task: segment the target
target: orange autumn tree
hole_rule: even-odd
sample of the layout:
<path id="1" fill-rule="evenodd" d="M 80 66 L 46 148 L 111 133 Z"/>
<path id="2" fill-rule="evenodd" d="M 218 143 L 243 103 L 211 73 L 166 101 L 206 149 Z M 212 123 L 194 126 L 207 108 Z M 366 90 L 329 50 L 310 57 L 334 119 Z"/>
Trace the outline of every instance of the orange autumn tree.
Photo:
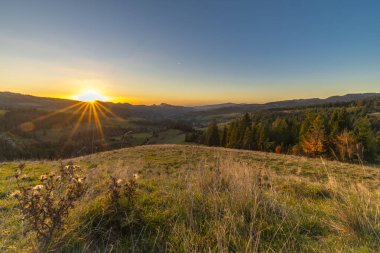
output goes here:
<path id="1" fill-rule="evenodd" d="M 325 152 L 325 133 L 324 122 L 322 116 L 319 114 L 312 122 L 312 123 L 306 133 L 303 137 L 301 143 L 302 149 L 305 153 L 309 155 L 314 156 L 321 154 Z"/>

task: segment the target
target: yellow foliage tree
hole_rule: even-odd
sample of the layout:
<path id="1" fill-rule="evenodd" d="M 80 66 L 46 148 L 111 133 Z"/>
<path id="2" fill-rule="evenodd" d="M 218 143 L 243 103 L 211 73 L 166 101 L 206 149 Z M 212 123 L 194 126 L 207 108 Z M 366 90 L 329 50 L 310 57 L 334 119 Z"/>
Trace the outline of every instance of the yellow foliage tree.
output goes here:
<path id="1" fill-rule="evenodd" d="M 313 121 L 305 136 L 302 139 L 301 143 L 302 149 L 306 154 L 314 156 L 317 155 L 321 154 L 325 152 L 325 132 L 324 123 L 321 115 L 318 115 Z"/>
<path id="2" fill-rule="evenodd" d="M 336 136 L 334 143 L 336 147 L 339 152 L 339 157 L 341 161 L 351 160 L 354 156 L 354 155 L 358 155 L 357 144 L 352 133 L 346 130 L 344 130 L 344 131 Z"/>

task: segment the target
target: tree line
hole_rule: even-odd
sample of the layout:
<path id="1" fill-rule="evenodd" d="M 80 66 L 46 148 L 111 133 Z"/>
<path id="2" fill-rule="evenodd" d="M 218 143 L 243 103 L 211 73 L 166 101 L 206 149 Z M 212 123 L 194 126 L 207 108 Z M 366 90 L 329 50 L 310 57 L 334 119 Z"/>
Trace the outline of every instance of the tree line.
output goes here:
<path id="1" fill-rule="evenodd" d="M 347 162 L 365 161 L 370 162 L 379 162 L 380 152 L 380 98 L 374 98 L 336 105 L 298 108 L 288 110 L 272 110 L 246 114 L 226 124 L 219 124 L 215 121 L 211 122 L 206 130 L 191 133 L 187 136 L 187 140 L 202 143 L 209 146 L 218 146 L 230 148 L 265 151 L 280 153 L 311 156 L 311 157 L 322 156 Z"/>

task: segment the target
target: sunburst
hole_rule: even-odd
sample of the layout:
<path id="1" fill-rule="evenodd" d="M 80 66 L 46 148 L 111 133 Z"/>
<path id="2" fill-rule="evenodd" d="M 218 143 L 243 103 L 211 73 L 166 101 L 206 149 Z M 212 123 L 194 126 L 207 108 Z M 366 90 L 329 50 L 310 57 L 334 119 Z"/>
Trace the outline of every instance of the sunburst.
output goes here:
<path id="1" fill-rule="evenodd" d="M 104 102 L 108 101 L 108 98 L 97 91 L 95 90 L 87 90 L 76 96 L 74 96 L 74 99 L 85 102 L 93 103 L 96 101 L 100 101 Z"/>
<path id="2" fill-rule="evenodd" d="M 60 153 L 62 155 L 65 149 L 76 135 L 82 125 L 87 125 L 87 131 L 92 132 L 92 145 L 93 147 L 95 141 L 99 141 L 104 146 L 106 146 L 106 140 L 103 128 L 104 121 L 110 122 L 110 118 L 115 118 L 118 120 L 124 120 L 117 115 L 104 105 L 97 99 L 93 100 L 94 97 L 87 97 L 89 101 L 82 101 L 50 113 L 44 115 L 24 123 L 19 126 L 22 131 L 29 132 L 35 130 L 35 123 L 41 121 L 47 120 L 47 119 L 60 113 L 65 113 L 70 112 L 71 115 L 68 120 L 72 120 L 74 117 L 77 118 L 73 126 L 70 130 L 62 147 Z M 95 149 L 92 147 L 92 152 Z"/>

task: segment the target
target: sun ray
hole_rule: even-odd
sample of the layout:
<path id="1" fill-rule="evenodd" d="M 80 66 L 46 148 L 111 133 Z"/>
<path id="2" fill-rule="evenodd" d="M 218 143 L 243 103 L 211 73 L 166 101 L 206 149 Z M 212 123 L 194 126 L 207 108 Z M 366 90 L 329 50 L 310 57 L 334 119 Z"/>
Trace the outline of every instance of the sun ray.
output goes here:
<path id="1" fill-rule="evenodd" d="M 61 113 L 65 112 L 76 107 L 80 107 L 81 104 L 84 104 L 84 102 L 79 102 L 75 104 L 58 110 L 47 114 L 45 115 L 43 115 L 31 121 L 34 122 L 47 119 L 48 118 L 58 114 Z"/>
<path id="2" fill-rule="evenodd" d="M 87 131 L 92 134 L 91 141 L 91 153 L 95 152 L 94 151 L 94 144 L 95 134 L 94 130 L 93 113 L 93 103 L 91 102 L 89 103 L 89 107 L 88 122 Z"/>
<path id="3" fill-rule="evenodd" d="M 100 103 L 97 104 L 104 110 L 110 114 L 115 118 L 121 121 L 124 121 L 124 119 L 117 115 L 109 109 Z"/>
<path id="4" fill-rule="evenodd" d="M 78 119 L 78 120 L 73 128 L 69 134 L 68 138 L 67 139 L 62 148 L 61 153 L 62 153 L 69 143 L 74 135 L 77 131 L 85 116 L 88 109 L 90 105 L 88 104 L 89 103 L 85 104 L 85 107 L 81 113 L 81 114 Z"/>
<path id="5" fill-rule="evenodd" d="M 72 113 L 69 117 L 68 120 L 69 121 L 74 118 L 77 114 L 82 112 L 87 105 L 87 103 L 84 103 L 73 112 Z"/>
<path id="6" fill-rule="evenodd" d="M 110 124 L 111 122 L 110 118 L 99 105 L 99 103 L 97 102 L 95 103 L 94 104 L 96 109 L 100 114 L 102 117 L 106 122 L 106 123 Z M 113 134 L 118 133 L 114 128 L 110 128 L 111 134 Z"/>
<path id="7" fill-rule="evenodd" d="M 107 123 L 110 123 L 110 120 L 108 114 L 107 116 L 103 109 L 99 106 L 99 103 L 94 103 L 94 105 L 96 109 L 101 115 L 101 117 L 107 121 Z"/>
<path id="8" fill-rule="evenodd" d="M 98 132 L 101 138 L 101 140 L 103 143 L 103 144 L 105 143 L 105 139 L 103 130 L 101 122 L 99 119 L 99 117 L 96 107 L 96 102 L 91 104 L 94 116 L 94 120 L 97 127 Z"/>
<path id="9" fill-rule="evenodd" d="M 83 124 L 87 124 L 87 129 L 88 133 L 92 133 L 92 151 L 94 151 L 94 142 L 99 138 L 103 146 L 106 144 L 106 140 L 104 131 L 104 127 L 102 121 L 104 120 L 109 123 L 111 122 L 111 117 L 123 122 L 125 120 L 119 116 L 98 101 L 92 102 L 79 102 L 74 104 L 58 110 L 36 118 L 31 121 L 21 124 L 31 124 L 30 128 L 34 125 L 33 122 L 41 121 L 49 118 L 60 113 L 71 111 L 68 119 L 70 123 L 75 116 L 74 125 L 70 131 L 67 136 L 67 138 L 63 144 L 60 152 L 61 156 L 67 147 L 79 129 Z"/>
<path id="10" fill-rule="evenodd" d="M 69 139 L 71 139 L 79 127 L 83 120 L 88 110 L 89 106 L 89 104 L 87 104 L 81 114 L 76 124 L 72 130 L 69 136 Z"/>
<path id="11" fill-rule="evenodd" d="M 84 102 L 79 102 L 77 103 L 72 105 L 46 114 L 38 117 L 29 121 L 22 123 L 19 125 L 20 129 L 27 132 L 31 131 L 35 129 L 35 124 L 33 123 L 40 121 L 45 120 L 53 116 L 67 111 L 76 107 L 80 107 L 80 103 L 81 104 Z"/>

